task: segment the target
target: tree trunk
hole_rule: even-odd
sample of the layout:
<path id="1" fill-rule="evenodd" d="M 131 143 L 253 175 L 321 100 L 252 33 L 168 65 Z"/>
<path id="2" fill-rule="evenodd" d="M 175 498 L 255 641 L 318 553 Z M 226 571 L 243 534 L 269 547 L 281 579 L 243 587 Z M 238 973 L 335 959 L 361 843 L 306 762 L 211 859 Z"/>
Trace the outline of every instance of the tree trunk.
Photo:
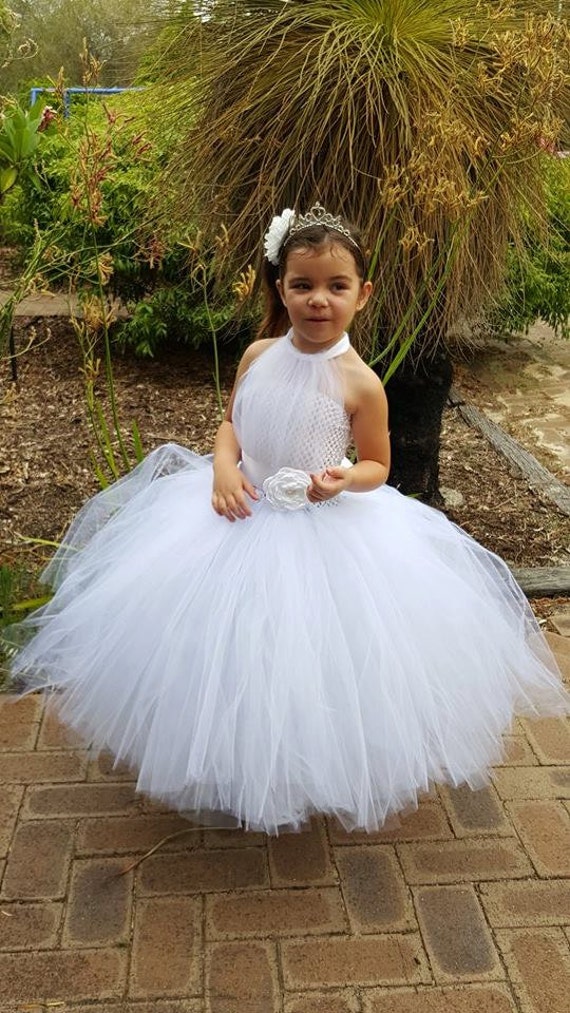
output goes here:
<path id="1" fill-rule="evenodd" d="M 397 488 L 406 495 L 412 494 L 433 506 L 441 506 L 443 501 L 439 492 L 439 456 L 442 416 L 452 381 L 452 362 L 446 349 L 440 349 L 432 358 L 413 364 L 408 357 L 389 381 L 386 388 L 389 405 L 392 454 L 392 462 L 389 484 Z"/>

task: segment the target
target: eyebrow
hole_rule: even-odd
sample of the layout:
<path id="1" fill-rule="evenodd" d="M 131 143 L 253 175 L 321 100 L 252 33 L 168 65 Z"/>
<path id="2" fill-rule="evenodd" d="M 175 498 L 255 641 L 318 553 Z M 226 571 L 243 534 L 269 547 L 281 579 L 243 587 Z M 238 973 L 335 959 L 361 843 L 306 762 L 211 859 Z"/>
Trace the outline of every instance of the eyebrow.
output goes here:
<path id="1" fill-rule="evenodd" d="M 350 276 L 344 275 L 339 275 L 331 277 L 327 280 L 332 281 L 346 281 L 350 282 L 352 280 Z M 294 276 L 289 280 L 294 281 L 304 281 L 309 282 L 314 280 L 310 278 L 305 276 Z"/>

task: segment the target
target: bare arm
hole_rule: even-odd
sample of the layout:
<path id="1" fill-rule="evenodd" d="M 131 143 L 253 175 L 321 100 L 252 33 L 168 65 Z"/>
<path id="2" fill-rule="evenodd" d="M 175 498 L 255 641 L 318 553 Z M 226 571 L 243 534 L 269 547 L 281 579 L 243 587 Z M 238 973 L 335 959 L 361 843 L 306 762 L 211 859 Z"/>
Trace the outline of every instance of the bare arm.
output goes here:
<path id="1" fill-rule="evenodd" d="M 343 491 L 362 492 L 370 491 L 385 483 L 389 473 L 390 463 L 390 447 L 388 427 L 388 409 L 386 396 L 380 380 L 368 369 L 363 377 L 357 393 L 356 405 L 352 418 L 352 431 L 357 451 L 358 461 L 352 468 L 329 468 L 321 475 L 311 475 L 312 485 L 308 491 L 308 497 L 313 503 L 329 499 Z"/>
<path id="2" fill-rule="evenodd" d="M 246 497 L 257 500 L 258 496 L 254 486 L 248 481 L 242 470 L 238 467 L 241 457 L 241 450 L 232 423 L 232 414 L 236 391 L 241 378 L 254 360 L 272 342 L 260 341 L 250 345 L 244 354 L 238 368 L 230 400 L 223 420 L 217 432 L 214 445 L 214 479 L 212 497 L 212 507 L 220 516 L 224 516 L 232 522 L 238 519 L 244 519 L 252 514 Z"/>

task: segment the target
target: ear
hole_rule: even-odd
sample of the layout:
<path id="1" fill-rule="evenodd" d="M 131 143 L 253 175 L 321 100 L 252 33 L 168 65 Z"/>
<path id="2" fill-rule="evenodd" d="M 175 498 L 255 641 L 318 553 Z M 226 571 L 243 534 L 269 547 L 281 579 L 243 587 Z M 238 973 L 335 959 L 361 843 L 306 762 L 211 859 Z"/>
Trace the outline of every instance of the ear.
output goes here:
<path id="1" fill-rule="evenodd" d="M 284 294 L 283 285 L 281 279 L 277 278 L 275 282 L 276 287 L 279 294 L 284 305 L 286 306 L 286 300 Z"/>
<path id="2" fill-rule="evenodd" d="M 369 281 L 365 281 L 362 285 L 360 295 L 356 307 L 357 311 L 363 309 L 370 297 L 372 293 L 373 289 L 373 284 Z"/>

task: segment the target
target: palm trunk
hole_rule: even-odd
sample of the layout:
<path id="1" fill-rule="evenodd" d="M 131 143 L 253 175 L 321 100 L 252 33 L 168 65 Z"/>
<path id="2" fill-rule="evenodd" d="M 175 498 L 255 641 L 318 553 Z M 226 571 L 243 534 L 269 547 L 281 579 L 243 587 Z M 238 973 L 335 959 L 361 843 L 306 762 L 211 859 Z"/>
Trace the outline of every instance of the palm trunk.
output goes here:
<path id="1" fill-rule="evenodd" d="M 442 500 L 439 490 L 439 456 L 442 416 L 452 382 L 452 364 L 447 350 L 440 350 L 433 357 L 414 364 L 407 358 L 388 383 L 386 389 L 389 405 L 392 454 L 392 464 L 389 483 L 407 495 L 414 495 L 433 506 L 442 506 Z"/>

